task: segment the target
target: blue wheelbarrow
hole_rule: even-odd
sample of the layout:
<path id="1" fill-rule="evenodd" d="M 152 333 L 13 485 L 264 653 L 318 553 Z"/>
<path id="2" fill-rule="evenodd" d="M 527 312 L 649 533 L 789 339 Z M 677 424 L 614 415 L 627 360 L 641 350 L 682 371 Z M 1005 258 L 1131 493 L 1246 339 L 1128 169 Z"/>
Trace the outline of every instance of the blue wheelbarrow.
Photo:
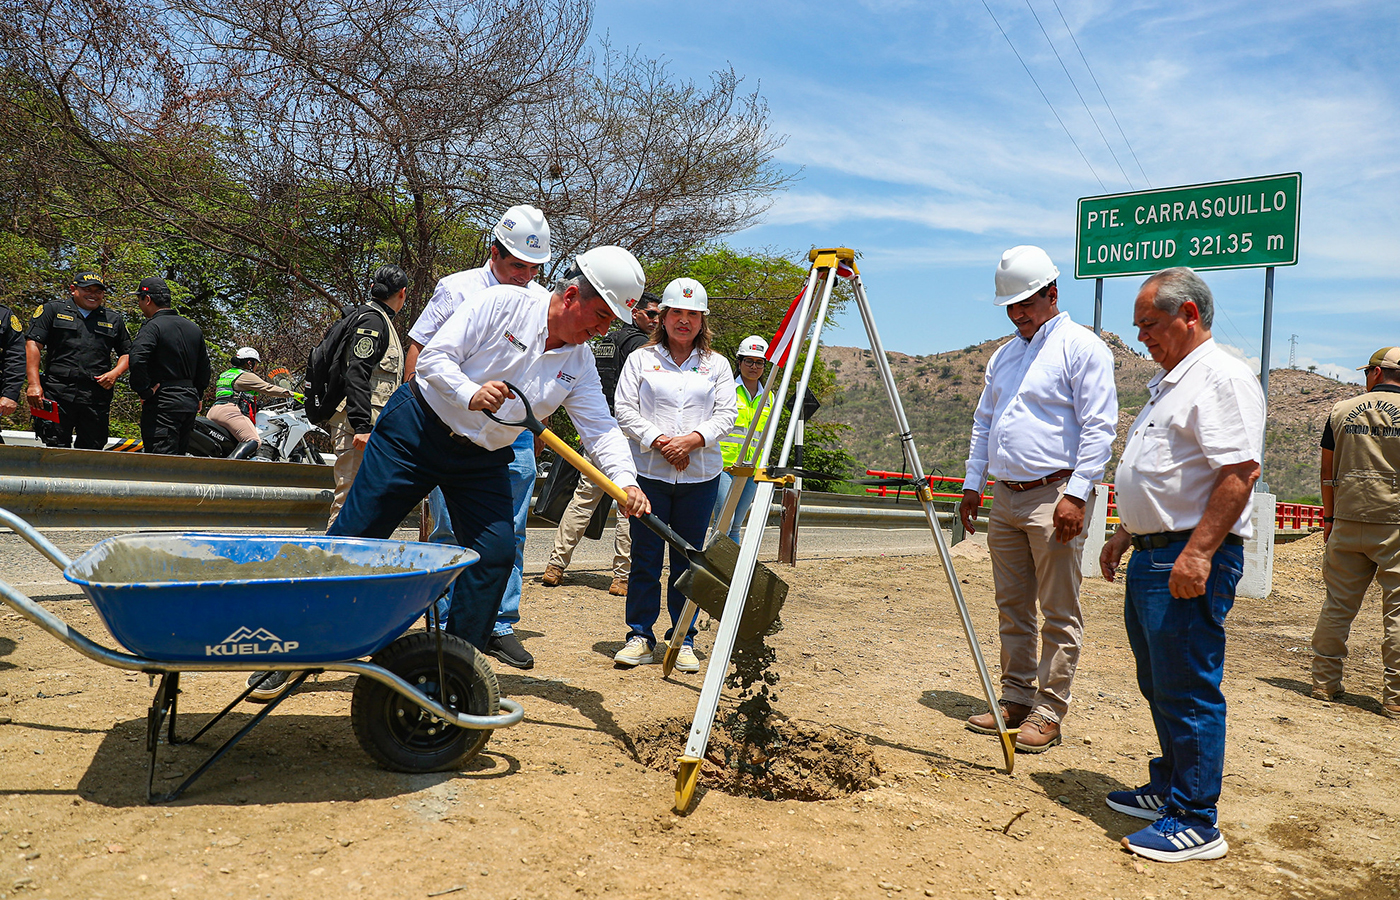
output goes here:
<path id="1" fill-rule="evenodd" d="M 356 674 L 350 719 L 358 742 L 379 765 L 392 770 L 417 773 L 457 769 L 482 749 L 493 729 L 518 724 L 524 716 L 520 704 L 499 696 L 499 684 L 488 662 L 468 642 L 437 629 L 432 603 L 478 555 L 457 546 L 365 538 L 212 534 L 134 534 L 105 539 L 73 561 L 19 516 L 0 508 L 0 521 L 25 539 L 83 590 L 105 625 L 128 652 L 110 649 L 83 635 L 1 580 L 0 596 L 19 613 L 83 655 L 116 668 L 161 676 L 147 719 L 148 803 L 174 801 L 311 675 L 330 670 Z M 155 794 L 153 784 L 162 727 L 167 724 L 168 744 L 193 743 L 251 695 L 257 680 L 189 738 L 176 738 L 176 720 L 180 673 L 190 671 L 286 671 L 294 674 L 286 690 L 272 699 L 171 793 Z M 430 618 L 427 632 L 405 633 L 425 612 Z"/>

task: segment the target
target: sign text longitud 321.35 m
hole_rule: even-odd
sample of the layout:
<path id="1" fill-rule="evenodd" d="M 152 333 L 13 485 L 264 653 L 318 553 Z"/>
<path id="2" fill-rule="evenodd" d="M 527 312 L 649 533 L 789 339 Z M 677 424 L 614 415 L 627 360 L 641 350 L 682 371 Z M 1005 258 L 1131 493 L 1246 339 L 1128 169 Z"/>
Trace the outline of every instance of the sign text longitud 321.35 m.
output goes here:
<path id="1" fill-rule="evenodd" d="M 1201 270 L 1295 265 L 1298 259 L 1298 232 L 1301 174 L 1293 173 L 1257 178 L 1082 198 L 1078 202 L 1078 213 L 1075 277 L 1082 279 L 1148 274 L 1170 266 L 1184 265 Z"/>

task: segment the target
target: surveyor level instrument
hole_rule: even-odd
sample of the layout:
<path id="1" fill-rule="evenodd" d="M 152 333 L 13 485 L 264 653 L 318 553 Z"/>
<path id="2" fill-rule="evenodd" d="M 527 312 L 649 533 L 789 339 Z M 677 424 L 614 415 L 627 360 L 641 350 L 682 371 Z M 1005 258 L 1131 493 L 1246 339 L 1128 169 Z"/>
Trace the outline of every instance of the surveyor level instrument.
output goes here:
<path id="1" fill-rule="evenodd" d="M 728 530 L 747 477 L 758 484 L 749 512 L 732 579 L 687 744 L 677 771 L 675 805 L 682 812 L 690 807 L 735 642 L 741 631 L 742 607 L 753 574 L 775 487 L 792 479 L 788 463 L 797 429 L 788 428 L 775 466 L 769 465 L 780 417 L 771 414 L 757 439 L 758 453 L 752 467 L 736 466 L 728 468 L 733 480 L 714 533 L 722 535 Z M 802 360 L 804 346 L 808 350 L 795 392 L 790 396 L 805 396 L 839 265 L 843 278 L 848 268 L 855 301 L 869 339 L 871 352 L 894 415 L 906 462 L 913 473 L 924 472 L 907 418 L 881 342 L 852 250 L 845 248 L 813 249 L 808 256 L 812 264 L 794 323 L 797 327 L 788 359 Z M 938 520 L 928 479 L 917 475 L 916 492 L 925 512 L 1000 739 L 1007 773 L 1013 771 L 1015 733 L 1007 728 Z M 781 381 L 774 396 L 773 409 L 782 409 L 790 391 L 792 369 L 775 365 L 765 392 L 781 369 Z M 738 458 L 744 460 L 755 437 L 758 420 L 755 416 Z M 689 602 L 679 621 L 687 624 L 694 610 Z M 674 651 L 669 651 L 663 669 L 674 664 Z"/>
<path id="2" fill-rule="evenodd" d="M 733 550 L 722 546 L 703 551 L 692 545 L 651 512 L 635 517 L 688 559 L 688 571 L 678 580 L 676 586 L 687 598 L 688 617 L 682 619 L 673 635 L 672 644 L 679 647 L 694 615 L 696 605 L 718 618 L 724 613 L 728 596 L 733 596 L 731 588 L 736 556 Z M 756 637 L 766 633 L 777 618 L 789 587 L 767 567 L 750 565 L 744 592 L 740 592 L 737 618 L 742 618 L 743 632 Z M 624 508 L 628 501 L 627 493 L 543 424 L 534 414 L 529 400 L 521 390 L 509 382 L 504 382 L 523 406 L 523 417 L 515 421 L 503 420 L 487 409 L 482 412 L 501 424 L 524 427 L 544 440 L 547 445 L 605 491 Z"/>

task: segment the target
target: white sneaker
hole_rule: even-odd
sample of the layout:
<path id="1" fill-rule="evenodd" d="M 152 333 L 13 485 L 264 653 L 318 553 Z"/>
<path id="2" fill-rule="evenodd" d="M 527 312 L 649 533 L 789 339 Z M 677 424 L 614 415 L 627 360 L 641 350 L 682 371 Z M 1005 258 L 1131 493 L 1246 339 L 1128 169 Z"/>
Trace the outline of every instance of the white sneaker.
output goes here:
<path id="1" fill-rule="evenodd" d="M 675 670 L 684 673 L 698 673 L 700 668 L 700 663 L 691 645 L 683 644 L 676 657 Z"/>
<path id="2" fill-rule="evenodd" d="M 653 663 L 653 652 L 648 646 L 646 639 L 639 635 L 634 635 L 628 639 L 626 644 L 614 657 L 615 663 L 629 667 Z"/>

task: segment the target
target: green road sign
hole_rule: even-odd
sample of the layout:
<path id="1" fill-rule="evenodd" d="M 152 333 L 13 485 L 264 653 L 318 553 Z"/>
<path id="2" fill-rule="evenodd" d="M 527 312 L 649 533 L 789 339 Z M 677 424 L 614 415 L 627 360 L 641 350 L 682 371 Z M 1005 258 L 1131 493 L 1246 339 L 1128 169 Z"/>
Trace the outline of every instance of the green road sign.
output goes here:
<path id="1" fill-rule="evenodd" d="M 1298 260 L 1300 173 L 1292 173 L 1265 177 L 1081 198 L 1078 202 L 1075 277 L 1081 279 L 1147 274 L 1169 267 L 1183 265 L 1202 270 L 1295 265 Z"/>

